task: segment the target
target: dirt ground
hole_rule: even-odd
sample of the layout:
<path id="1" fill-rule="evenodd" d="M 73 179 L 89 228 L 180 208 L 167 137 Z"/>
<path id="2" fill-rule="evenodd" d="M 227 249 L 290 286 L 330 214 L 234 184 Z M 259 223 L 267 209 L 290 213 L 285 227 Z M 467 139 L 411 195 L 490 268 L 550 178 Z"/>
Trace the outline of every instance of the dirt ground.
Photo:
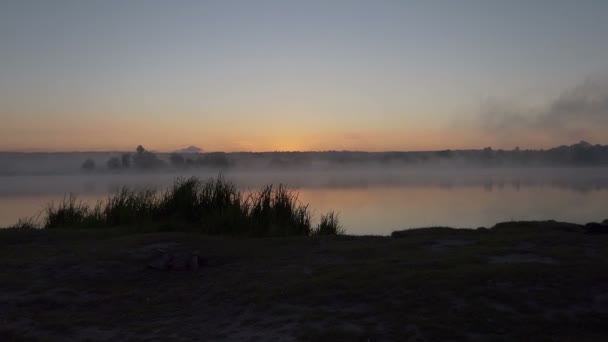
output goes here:
<path id="1" fill-rule="evenodd" d="M 125 234 L 112 230 L 76 231 L 48 231 L 0 230 L 0 341 L 108 341 L 112 340 L 205 341 L 509 341 L 517 340 L 550 341 L 602 341 L 608 338 L 608 235 L 585 234 L 579 226 L 552 222 L 500 224 L 492 229 L 466 230 L 431 228 L 397 233 L 394 237 L 258 238 L 212 237 L 188 233 Z M 200 266 L 195 270 L 185 267 L 148 267 L 164 255 L 193 255 L 200 255 Z"/>

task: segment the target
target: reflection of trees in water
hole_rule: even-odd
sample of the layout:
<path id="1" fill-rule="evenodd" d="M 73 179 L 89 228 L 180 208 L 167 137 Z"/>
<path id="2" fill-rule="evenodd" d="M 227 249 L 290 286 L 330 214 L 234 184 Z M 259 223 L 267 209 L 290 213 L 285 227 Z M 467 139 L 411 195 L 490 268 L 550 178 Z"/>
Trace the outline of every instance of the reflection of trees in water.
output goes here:
<path id="1" fill-rule="evenodd" d="M 504 189 L 513 189 L 517 191 L 536 188 L 554 188 L 580 192 L 601 191 L 608 190 L 608 172 L 604 169 L 565 169 L 559 170 L 551 169 L 529 170 L 516 169 L 512 170 L 454 170 L 436 171 L 419 169 L 406 172 L 394 170 L 389 171 L 309 172 L 227 172 L 223 175 L 243 190 L 256 189 L 262 185 L 272 183 L 276 184 L 281 183 L 297 188 L 323 189 L 363 189 L 376 187 L 397 188 L 420 188 L 429 187 L 438 188 L 448 191 L 458 191 L 460 187 L 480 188 L 486 191 L 500 191 Z M 40 195 L 73 193 L 82 194 L 102 194 L 114 192 L 125 185 L 138 189 L 156 189 L 165 188 L 172 185 L 176 177 L 182 176 L 187 177 L 194 175 L 203 178 L 217 176 L 217 172 L 201 173 L 185 172 L 183 173 L 121 174 L 113 175 L 51 176 L 32 176 L 0 177 L 0 196 Z"/>
<path id="2" fill-rule="evenodd" d="M 402 181 L 398 182 L 392 181 L 388 182 L 380 180 L 360 179 L 351 180 L 347 179 L 335 179 L 324 182 L 320 182 L 316 181 L 312 183 L 304 179 L 292 182 L 284 182 L 292 187 L 301 188 L 353 189 L 361 189 L 377 187 L 406 188 L 434 187 L 446 190 L 458 191 L 458 188 L 466 187 L 481 188 L 488 192 L 510 188 L 518 191 L 537 188 L 554 188 L 580 192 L 583 193 L 593 191 L 599 191 L 608 190 L 608 180 L 598 182 L 593 180 L 588 181 L 582 180 L 575 181 L 565 180 L 524 180 L 518 179 L 506 181 L 504 180 L 496 180 L 490 177 L 477 180 L 459 181 L 443 181 L 439 180 L 435 181 L 429 180 L 423 182 L 415 181 Z M 163 188 L 171 185 L 171 181 L 160 182 L 156 181 L 144 181 L 126 184 L 138 190 Z M 82 189 L 86 192 L 90 192 L 92 189 L 109 192 L 114 192 L 120 189 L 126 183 L 117 181 L 109 184 L 105 187 L 97 187 L 93 188 L 90 183 Z M 255 181 L 252 182 L 236 180 L 242 189 L 252 188 L 256 188 L 260 186 L 259 182 Z"/>
<path id="3" fill-rule="evenodd" d="M 459 187 L 481 187 L 486 191 L 501 190 L 509 188 L 519 191 L 523 189 L 548 187 L 583 192 L 604 190 L 608 189 L 608 173 L 606 176 L 596 177 L 582 177 L 539 175 L 536 177 L 525 176 L 517 177 L 510 176 L 506 177 L 494 176 L 466 176 L 459 179 L 455 176 L 447 176 L 447 179 L 440 176 L 432 177 L 428 176 L 416 177 L 372 177 L 363 179 L 344 177 L 336 177 L 330 178 L 325 182 L 316 182 L 316 184 L 307 184 L 304 182 L 298 185 L 304 187 L 352 188 L 362 188 L 374 186 L 380 186 L 393 187 L 397 186 L 404 187 L 436 187 L 447 190 L 457 189 Z"/>

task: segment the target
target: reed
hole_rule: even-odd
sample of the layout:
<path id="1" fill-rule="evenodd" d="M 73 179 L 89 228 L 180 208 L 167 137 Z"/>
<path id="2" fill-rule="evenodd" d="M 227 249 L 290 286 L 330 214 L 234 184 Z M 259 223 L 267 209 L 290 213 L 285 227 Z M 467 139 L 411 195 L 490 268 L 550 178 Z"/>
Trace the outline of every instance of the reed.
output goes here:
<path id="1" fill-rule="evenodd" d="M 330 211 L 328 214 L 322 215 L 319 223 L 316 228 L 313 228 L 312 235 L 340 235 L 344 234 L 344 228 L 340 225 L 338 215 L 334 211 Z"/>
<path id="2" fill-rule="evenodd" d="M 163 191 L 141 190 L 137 191 L 125 186 L 104 201 L 98 202 L 92 206 L 80 201 L 73 195 L 66 196 L 61 203 L 49 205 L 42 226 L 49 229 L 64 228 L 137 227 L 141 230 L 181 230 L 198 231 L 209 234 L 216 234 L 262 236 L 321 235 L 342 234 L 343 230 L 339 225 L 337 215 L 332 212 L 321 216 L 321 221 L 315 229 L 312 225 L 312 217 L 308 204 L 304 204 L 299 201 L 297 192 L 281 184 L 277 186 L 268 185 L 257 191 L 241 193 L 234 184 L 220 177 L 203 181 L 194 177 L 187 179 L 180 178 L 175 180 L 173 186 Z"/>

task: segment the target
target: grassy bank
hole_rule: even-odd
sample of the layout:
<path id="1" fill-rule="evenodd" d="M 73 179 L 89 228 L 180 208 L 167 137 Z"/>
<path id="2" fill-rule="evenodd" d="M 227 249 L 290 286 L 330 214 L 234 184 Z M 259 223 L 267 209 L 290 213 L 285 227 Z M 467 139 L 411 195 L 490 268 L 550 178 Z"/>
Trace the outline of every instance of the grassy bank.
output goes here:
<path id="1" fill-rule="evenodd" d="M 172 187 L 163 191 L 135 190 L 124 187 L 106 200 L 92 206 L 82 202 L 72 195 L 65 197 L 61 203 L 50 204 L 40 222 L 32 219 L 19 221 L 16 226 L 24 228 L 69 229 L 109 228 L 116 227 L 143 232 L 160 231 L 196 231 L 209 234 L 260 236 L 321 235 L 337 235 L 343 232 L 336 214 L 332 212 L 321 216 L 318 225 L 312 225 L 312 216 L 308 205 L 300 202 L 297 193 L 281 184 L 277 186 L 269 185 L 258 191 L 243 193 L 237 190 L 236 186 L 220 176 L 216 179 L 200 180 L 196 178 L 184 179 L 177 179 Z"/>
<path id="2" fill-rule="evenodd" d="M 92 229 L 0 230 L 0 340 L 124 340 L 333 341 L 504 341 L 523 340 L 546 341 L 597 341 L 607 338 L 608 299 L 608 235 L 587 233 L 583 226 L 553 222 L 516 222 L 500 224 L 491 229 L 461 230 L 442 228 L 420 229 L 395 233 L 393 237 L 337 236 L 317 237 L 237 238 L 182 232 L 133 234 L 118 228 Z M 195 251 L 206 261 L 199 271 L 150 269 L 146 265 L 158 256 L 159 250 L 175 253 Z"/>

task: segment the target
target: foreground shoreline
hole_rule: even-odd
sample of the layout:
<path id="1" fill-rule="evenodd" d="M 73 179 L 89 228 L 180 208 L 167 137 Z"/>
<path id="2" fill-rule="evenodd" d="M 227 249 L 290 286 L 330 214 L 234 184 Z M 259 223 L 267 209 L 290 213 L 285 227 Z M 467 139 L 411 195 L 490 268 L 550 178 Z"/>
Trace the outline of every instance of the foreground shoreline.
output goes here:
<path id="1" fill-rule="evenodd" d="M 246 341 L 255 340 L 353 341 L 527 340 L 602 340 L 608 336 L 608 287 L 608 234 L 582 225 L 545 221 L 501 223 L 490 229 L 426 228 L 395 232 L 392 237 L 366 236 L 281 237 L 267 238 L 213 237 L 195 233 L 126 233 L 118 229 L 52 230 L 9 229 L 0 231 L 0 340 L 8 340 L 214 340 Z M 199 254 L 202 264 L 196 269 L 171 267 L 151 268 L 150 264 L 166 253 L 173 255 Z"/>

